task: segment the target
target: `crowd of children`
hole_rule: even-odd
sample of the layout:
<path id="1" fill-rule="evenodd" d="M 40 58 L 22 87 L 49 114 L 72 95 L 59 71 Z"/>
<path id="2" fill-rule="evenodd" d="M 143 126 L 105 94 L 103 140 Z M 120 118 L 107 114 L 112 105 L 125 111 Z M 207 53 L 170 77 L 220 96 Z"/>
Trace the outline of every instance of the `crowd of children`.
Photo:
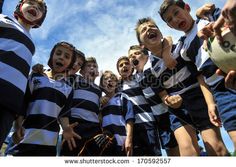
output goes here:
<path id="1" fill-rule="evenodd" d="M 12 17 L 0 14 L 0 106 L 0 149 L 4 143 L 8 144 L 8 148 L 4 155 L 19 156 L 138 156 L 161 156 L 163 148 L 169 156 L 201 156 L 201 149 L 198 144 L 199 134 L 204 144 L 207 156 L 226 156 L 230 155 L 222 139 L 219 127 L 223 124 L 234 145 L 234 155 L 236 155 L 236 102 L 235 71 L 231 71 L 227 74 L 223 74 L 211 60 L 208 54 L 203 48 L 203 41 L 200 37 L 208 36 L 201 31 L 208 24 L 208 20 L 216 21 L 214 28 L 219 39 L 222 40 L 218 32 L 222 22 L 227 22 L 231 31 L 235 34 L 235 16 L 231 16 L 228 10 L 231 5 L 236 6 L 235 1 L 228 0 L 221 14 L 219 9 L 209 3 L 198 10 L 198 19 L 194 20 L 190 14 L 190 6 L 182 0 L 164 0 L 160 6 L 159 15 L 170 28 L 186 33 L 174 45 L 171 37 L 164 37 L 154 20 L 150 17 L 137 19 L 136 28 L 137 45 L 130 46 L 126 56 L 120 57 L 116 62 L 117 71 L 121 77 L 116 76 L 113 71 L 106 71 L 101 74 L 100 84 L 96 85 L 95 80 L 99 75 L 98 65 L 95 57 L 87 57 L 72 44 L 62 41 L 55 44 L 50 53 L 48 62 L 49 70 L 45 71 L 42 64 L 35 65 L 30 74 L 31 61 L 35 51 L 35 46 L 29 33 L 30 29 L 40 27 L 46 17 L 47 7 L 44 0 L 20 0 Z M 216 75 L 216 70 L 223 76 Z M 10 140 L 6 141 L 7 135 Z"/>

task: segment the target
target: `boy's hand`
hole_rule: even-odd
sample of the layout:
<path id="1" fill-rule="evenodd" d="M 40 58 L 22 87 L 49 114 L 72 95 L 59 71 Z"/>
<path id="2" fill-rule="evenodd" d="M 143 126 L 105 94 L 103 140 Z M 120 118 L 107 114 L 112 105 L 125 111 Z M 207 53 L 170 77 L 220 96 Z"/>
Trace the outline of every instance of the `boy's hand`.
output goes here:
<path id="1" fill-rule="evenodd" d="M 175 68 L 176 64 L 177 66 L 177 61 L 170 55 L 172 55 L 171 52 L 173 42 L 171 37 L 169 36 L 167 37 L 165 37 L 163 41 L 163 45 L 162 50 L 163 48 L 162 58 L 167 68 L 171 69 Z"/>
<path id="2" fill-rule="evenodd" d="M 213 27 L 214 23 L 210 23 L 207 25 L 197 33 L 198 37 L 204 40 L 203 44 L 203 48 L 206 50 L 208 49 L 207 45 L 208 41 L 208 37 L 209 38 L 214 36 L 214 32 Z"/>
<path id="3" fill-rule="evenodd" d="M 216 126 L 217 127 L 221 127 L 222 125 L 221 121 L 217 114 L 217 112 L 216 105 L 214 104 L 210 105 L 208 105 L 208 112 L 209 118 L 212 124 Z"/>
<path id="4" fill-rule="evenodd" d="M 234 70 L 229 71 L 228 74 L 226 74 L 222 71 L 219 69 L 218 68 L 216 72 L 219 76 L 220 75 L 225 77 L 225 87 L 236 90 L 236 71 Z"/>
<path id="5" fill-rule="evenodd" d="M 183 99 L 182 98 L 180 95 L 173 95 L 171 96 L 166 96 L 165 99 L 165 104 L 170 107 L 175 109 L 179 108 L 182 104 Z"/>
<path id="6" fill-rule="evenodd" d="M 77 126 L 78 124 L 78 122 L 74 122 L 76 123 L 71 124 L 65 128 L 63 130 L 63 137 L 62 146 L 66 140 L 68 144 L 70 150 L 72 150 L 77 147 L 76 144 L 75 139 L 73 138 L 80 139 L 81 139 L 81 135 L 80 137 L 77 133 L 74 132 L 73 128 Z"/>
<path id="7" fill-rule="evenodd" d="M 127 156 L 132 156 L 133 154 L 133 146 L 132 139 L 129 137 L 126 138 L 123 148 L 124 146 L 123 150 L 124 148 Z"/>
<path id="8" fill-rule="evenodd" d="M 14 144 L 16 144 L 20 143 L 21 139 L 22 141 L 24 137 L 24 128 L 22 127 L 18 129 L 13 133 L 12 138 Z"/>
<path id="9" fill-rule="evenodd" d="M 209 20 L 208 16 L 207 15 L 212 13 L 215 9 L 215 5 L 211 3 L 208 3 L 204 5 L 203 6 L 197 9 L 196 16 L 202 19 Z"/>
<path id="10" fill-rule="evenodd" d="M 35 64 L 32 68 L 32 72 L 37 73 L 44 74 L 44 66 L 41 64 Z"/>

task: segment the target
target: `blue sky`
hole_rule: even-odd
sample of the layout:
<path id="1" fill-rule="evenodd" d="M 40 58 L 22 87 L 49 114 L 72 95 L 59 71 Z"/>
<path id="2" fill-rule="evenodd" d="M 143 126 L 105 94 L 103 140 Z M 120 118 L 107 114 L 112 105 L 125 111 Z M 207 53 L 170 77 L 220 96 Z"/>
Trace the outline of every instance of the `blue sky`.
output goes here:
<path id="1" fill-rule="evenodd" d="M 32 37 L 36 45 L 36 53 L 33 59 L 33 64 L 40 63 L 46 66 L 50 51 L 54 44 L 62 40 L 73 43 L 76 47 L 82 51 L 88 56 L 93 56 L 97 58 L 100 72 L 108 69 L 116 72 L 116 61 L 119 57 L 127 54 L 127 51 L 130 45 L 137 44 L 134 28 L 138 19 L 145 17 L 151 17 L 154 19 L 164 35 L 164 36 L 171 35 L 175 42 L 182 34 L 176 31 L 169 29 L 166 25 L 160 18 L 157 12 L 161 4 L 162 0 L 45 0 L 47 4 L 48 8 L 47 16 L 43 24 L 40 28 L 31 31 Z M 219 7 L 223 7 L 225 0 L 203 0 L 199 1 L 195 0 L 185 0 L 185 2 L 189 3 L 192 9 L 192 15 L 195 16 L 195 10 L 207 2 L 215 3 Z M 8 15 L 12 14 L 18 1 L 19 0 L 5 0 L 3 8 L 3 13 Z M 225 132 L 226 131 L 222 131 L 225 142 L 230 151 L 233 151 L 233 146 Z"/>

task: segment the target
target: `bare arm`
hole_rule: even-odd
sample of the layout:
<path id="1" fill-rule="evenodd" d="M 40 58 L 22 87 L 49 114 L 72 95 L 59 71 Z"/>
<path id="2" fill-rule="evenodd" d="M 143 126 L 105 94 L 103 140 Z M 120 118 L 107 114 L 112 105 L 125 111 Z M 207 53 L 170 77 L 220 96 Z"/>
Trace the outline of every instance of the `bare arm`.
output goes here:
<path id="1" fill-rule="evenodd" d="M 133 121 L 128 121 L 126 125 L 126 130 L 127 136 L 125 142 L 125 151 L 127 155 L 128 156 L 132 156 L 133 154 Z"/>
<path id="2" fill-rule="evenodd" d="M 208 85 L 206 84 L 202 75 L 199 75 L 197 79 L 198 79 L 199 84 L 207 104 L 208 108 L 208 112 L 211 123 L 216 126 L 219 127 L 221 126 L 221 122 L 217 114 L 216 104 L 214 100 L 214 98 L 210 90 L 209 89 Z"/>

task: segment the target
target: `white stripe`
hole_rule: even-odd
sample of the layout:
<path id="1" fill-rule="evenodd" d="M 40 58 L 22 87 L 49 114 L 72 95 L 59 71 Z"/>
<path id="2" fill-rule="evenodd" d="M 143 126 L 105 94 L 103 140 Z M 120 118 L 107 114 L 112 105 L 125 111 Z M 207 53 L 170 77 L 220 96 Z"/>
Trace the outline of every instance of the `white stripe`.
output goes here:
<path id="1" fill-rule="evenodd" d="M 75 90 L 74 93 L 74 98 L 77 99 L 82 99 L 90 101 L 98 105 L 99 103 L 99 96 L 96 94 L 90 91 L 78 89 L 79 90 Z"/>
<path id="2" fill-rule="evenodd" d="M 155 95 L 155 94 L 151 87 L 150 87 L 143 89 L 143 93 L 146 98 L 149 98 Z"/>
<path id="3" fill-rule="evenodd" d="M 154 116 L 155 115 L 161 115 L 168 112 L 168 108 L 165 104 L 161 103 L 162 104 L 158 104 L 154 106 L 151 106 L 151 108 Z"/>
<path id="4" fill-rule="evenodd" d="M 54 132 L 42 129 L 25 129 L 25 133 L 24 138 L 21 142 L 22 143 L 32 144 L 43 145 L 52 146 L 56 146 L 57 142 L 58 134 L 58 132 Z"/>
<path id="5" fill-rule="evenodd" d="M 165 88 L 170 88 L 177 84 L 182 82 L 190 76 L 191 74 L 189 71 L 186 66 L 180 70 L 175 74 L 173 75 L 166 81 L 164 83 Z"/>
<path id="6" fill-rule="evenodd" d="M 135 123 L 139 123 L 150 122 L 156 121 L 155 120 L 152 113 L 145 112 L 143 113 L 139 113 L 135 115 Z"/>
<path id="7" fill-rule="evenodd" d="M 188 87 L 182 89 L 182 90 L 175 92 L 171 92 L 170 95 L 177 95 L 185 93 L 186 91 L 190 90 L 199 86 L 199 85 L 200 84 L 196 83 L 194 84 L 193 84 Z"/>
<path id="8" fill-rule="evenodd" d="M 114 124 L 113 125 L 121 126 L 125 126 L 125 122 L 124 118 L 120 115 L 116 115 L 110 114 L 103 117 L 103 119 L 102 126 L 104 127 L 110 125 Z"/>
<path id="9" fill-rule="evenodd" d="M 124 98 L 131 101 L 134 105 L 137 105 L 148 104 L 145 98 L 146 97 L 140 96 L 142 95 L 138 96 L 131 97 L 124 93 L 122 93 L 122 98 Z"/>
<path id="10" fill-rule="evenodd" d="M 4 63 L 0 62 L 0 78 L 2 78 L 2 79 L 7 81 L 14 85 L 18 88 L 23 92 L 25 92 L 27 83 L 27 78 L 20 72 L 14 68 Z"/>
<path id="11" fill-rule="evenodd" d="M 143 96 L 140 95 L 138 96 L 129 97 L 129 100 L 132 101 L 133 104 L 135 105 L 139 105 L 148 104 L 146 100 Z"/>
<path id="12" fill-rule="evenodd" d="M 72 108 L 71 111 L 71 116 L 75 118 L 80 118 L 91 122 L 98 123 L 99 123 L 98 116 L 95 112 L 91 112 L 91 111 L 80 108 Z"/>
<path id="13" fill-rule="evenodd" d="M 203 48 L 203 46 L 201 46 L 198 51 L 198 54 L 197 54 L 195 63 L 197 67 L 197 68 L 199 72 L 201 68 L 205 62 L 209 59 L 210 59 L 209 55 L 208 54 Z"/>
<path id="14" fill-rule="evenodd" d="M 61 107 L 59 106 L 55 103 L 51 102 L 47 100 L 37 100 L 29 104 L 28 111 L 27 113 L 30 115 L 39 114 L 41 114 L 56 118 L 57 118 L 61 110 Z"/>
<path id="15" fill-rule="evenodd" d="M 225 77 L 221 76 L 220 76 L 216 74 L 215 74 L 210 77 L 206 79 L 207 78 L 204 78 L 206 83 L 210 86 L 211 86 L 217 83 Z"/>
<path id="16" fill-rule="evenodd" d="M 126 138 L 126 136 L 122 136 L 118 134 L 114 134 L 114 135 L 116 139 L 118 147 L 119 146 L 123 146 L 125 142 Z"/>
<path id="17" fill-rule="evenodd" d="M 18 42 L 13 40 L 0 38 L 0 50 L 8 51 L 12 51 L 19 57 L 26 61 L 29 66 L 31 65 L 32 60 L 32 56 L 33 56 L 26 46 L 21 43 Z"/>

